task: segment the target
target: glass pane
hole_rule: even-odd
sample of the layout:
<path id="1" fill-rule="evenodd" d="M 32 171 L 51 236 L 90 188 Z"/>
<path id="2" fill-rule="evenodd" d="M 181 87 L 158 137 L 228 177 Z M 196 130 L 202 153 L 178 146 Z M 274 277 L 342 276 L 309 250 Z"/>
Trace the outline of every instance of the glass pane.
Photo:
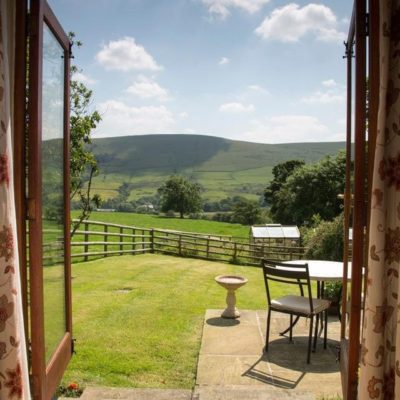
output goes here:
<path id="1" fill-rule="evenodd" d="M 58 41 L 48 27 L 44 24 L 43 41 L 43 69 L 42 98 L 42 212 L 43 234 L 44 304 L 46 361 L 48 361 L 56 349 L 66 330 L 65 303 L 64 245 L 64 183 L 63 174 L 64 168 L 63 145 L 64 123 L 64 52 Z"/>

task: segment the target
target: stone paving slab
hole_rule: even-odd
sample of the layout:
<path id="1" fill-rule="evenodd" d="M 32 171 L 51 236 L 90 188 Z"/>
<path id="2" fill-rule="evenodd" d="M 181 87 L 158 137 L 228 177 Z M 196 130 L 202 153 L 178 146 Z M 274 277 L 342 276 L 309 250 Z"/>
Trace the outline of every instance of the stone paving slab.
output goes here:
<path id="1" fill-rule="evenodd" d="M 263 353 L 265 338 L 266 316 L 265 311 L 241 311 L 241 317 L 237 320 L 227 320 L 220 317 L 222 310 L 207 310 L 204 321 L 202 342 L 199 357 L 196 383 L 200 388 L 204 386 L 223 387 L 227 385 L 235 385 L 239 387 L 263 388 L 267 391 L 278 388 L 286 391 L 293 396 L 313 394 L 333 396 L 341 392 L 341 386 L 339 365 L 336 361 L 336 350 L 340 334 L 340 324 L 335 317 L 331 318 L 328 327 L 328 349 L 323 349 L 322 339 L 318 340 L 317 351 L 311 355 L 311 364 L 306 363 L 309 321 L 302 317 L 294 329 L 292 343 L 285 337 L 280 336 L 279 332 L 283 330 L 288 326 L 289 316 L 278 313 L 272 313 L 272 318 L 269 353 Z"/>
<path id="2" fill-rule="evenodd" d="M 291 392 L 274 388 L 257 387 L 253 386 L 237 385 L 226 385 L 224 386 L 202 386 L 196 387 L 194 391 L 193 400 L 292 400 L 315 400 L 315 396 L 313 394 L 299 391 Z"/>
<path id="3" fill-rule="evenodd" d="M 134 389 L 112 388 L 87 387 L 84 391 L 83 395 L 79 398 L 82 400 L 113 400 L 117 399 L 122 400 L 192 400 L 192 390 L 174 389 Z"/>

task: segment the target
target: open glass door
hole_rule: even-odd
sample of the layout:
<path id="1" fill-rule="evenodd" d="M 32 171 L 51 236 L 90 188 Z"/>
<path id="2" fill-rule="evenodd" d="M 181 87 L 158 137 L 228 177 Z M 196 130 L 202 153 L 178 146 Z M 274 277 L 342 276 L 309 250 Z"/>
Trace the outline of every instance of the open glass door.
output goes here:
<path id="1" fill-rule="evenodd" d="M 31 366 L 33 393 L 35 399 L 50 399 L 54 393 L 73 351 L 71 320 L 69 189 L 69 68 L 70 46 L 69 40 L 45 0 L 31 0 L 29 48 L 29 86 L 28 181 L 29 251 L 29 270 L 31 343 L 32 353 Z"/>

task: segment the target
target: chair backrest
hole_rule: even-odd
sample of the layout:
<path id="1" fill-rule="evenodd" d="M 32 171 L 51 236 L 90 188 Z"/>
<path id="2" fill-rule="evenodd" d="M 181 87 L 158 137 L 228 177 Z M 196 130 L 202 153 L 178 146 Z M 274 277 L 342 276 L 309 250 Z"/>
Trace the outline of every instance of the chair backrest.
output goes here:
<path id="1" fill-rule="evenodd" d="M 269 281 L 273 281 L 296 286 L 300 288 L 300 295 L 309 298 L 311 312 L 313 312 L 313 306 L 308 264 L 307 263 L 301 264 L 291 264 L 273 260 L 262 259 L 261 263 L 262 265 L 266 291 L 267 295 L 268 305 L 269 307 L 271 304 Z M 306 294 L 305 295 L 304 286 L 306 290 Z"/>

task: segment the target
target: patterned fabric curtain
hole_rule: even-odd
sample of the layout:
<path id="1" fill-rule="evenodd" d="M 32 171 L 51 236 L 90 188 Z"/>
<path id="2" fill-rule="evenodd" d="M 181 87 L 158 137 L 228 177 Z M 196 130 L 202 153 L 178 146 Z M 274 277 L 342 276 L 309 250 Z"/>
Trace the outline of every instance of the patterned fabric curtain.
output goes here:
<path id="1" fill-rule="evenodd" d="M 372 194 L 367 293 L 365 301 L 365 314 L 360 365 L 359 399 L 400 399 L 400 329 L 399 325 L 400 311 L 399 295 L 400 235 L 400 0 L 380 1 L 380 83 L 377 144 L 375 154 Z"/>
<path id="2" fill-rule="evenodd" d="M 16 222 L 13 186 L 12 137 L 12 117 L 11 113 L 12 95 L 13 47 L 14 30 L 13 11 L 12 7 L 15 2 L 0 0 L 0 7 L 0 399 L 30 399 L 26 349 L 21 294 L 21 284 L 19 272 L 19 263 L 17 247 Z"/>

